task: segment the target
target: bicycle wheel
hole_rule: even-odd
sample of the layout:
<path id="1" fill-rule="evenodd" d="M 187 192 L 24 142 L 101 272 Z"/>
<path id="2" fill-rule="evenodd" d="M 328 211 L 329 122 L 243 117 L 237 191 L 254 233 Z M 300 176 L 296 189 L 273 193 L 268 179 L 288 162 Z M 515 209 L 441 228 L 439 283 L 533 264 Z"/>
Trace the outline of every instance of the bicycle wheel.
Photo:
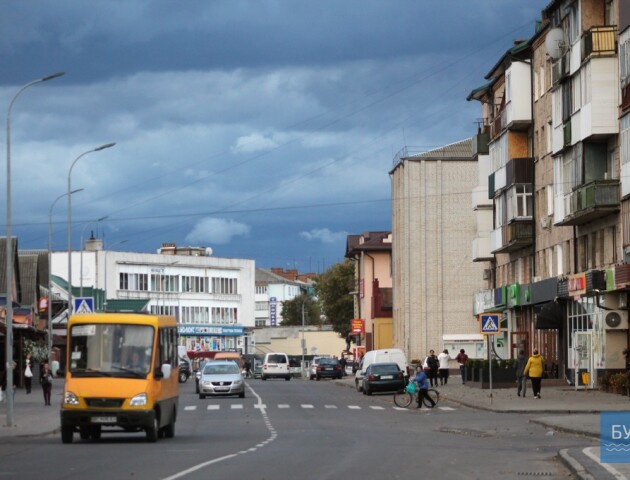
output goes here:
<path id="1" fill-rule="evenodd" d="M 406 392 L 398 392 L 394 394 L 394 403 L 399 407 L 403 408 L 407 408 L 412 402 L 412 394 L 410 394 L 405 391 Z"/>
<path id="2" fill-rule="evenodd" d="M 423 399 L 423 403 L 426 407 L 431 408 L 436 407 L 439 401 L 439 393 L 437 390 L 433 389 L 429 389 Z"/>

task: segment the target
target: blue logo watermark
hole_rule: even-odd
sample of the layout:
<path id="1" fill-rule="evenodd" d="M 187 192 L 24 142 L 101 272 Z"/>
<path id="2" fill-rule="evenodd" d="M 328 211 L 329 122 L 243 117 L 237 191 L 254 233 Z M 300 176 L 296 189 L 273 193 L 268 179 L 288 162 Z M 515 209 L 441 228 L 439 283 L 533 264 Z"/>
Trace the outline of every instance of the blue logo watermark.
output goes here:
<path id="1" fill-rule="evenodd" d="M 600 463 L 630 463 L 630 412 L 600 412 Z"/>

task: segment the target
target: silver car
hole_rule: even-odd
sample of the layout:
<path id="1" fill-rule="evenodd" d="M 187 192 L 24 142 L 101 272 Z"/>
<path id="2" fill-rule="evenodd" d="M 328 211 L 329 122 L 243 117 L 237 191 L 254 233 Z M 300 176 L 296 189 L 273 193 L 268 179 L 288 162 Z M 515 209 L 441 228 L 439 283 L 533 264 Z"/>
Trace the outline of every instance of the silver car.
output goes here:
<path id="1" fill-rule="evenodd" d="M 241 398 L 245 398 L 245 383 L 241 372 L 237 364 L 232 361 L 209 361 L 204 366 L 199 381 L 199 398 L 203 400 L 206 396 L 219 395 L 237 395 Z"/>
<path id="2" fill-rule="evenodd" d="M 310 380 L 314 380 L 317 376 L 317 366 L 319 365 L 319 361 L 324 358 L 332 358 L 329 356 L 315 356 L 312 361 L 309 368 L 309 378 Z"/>

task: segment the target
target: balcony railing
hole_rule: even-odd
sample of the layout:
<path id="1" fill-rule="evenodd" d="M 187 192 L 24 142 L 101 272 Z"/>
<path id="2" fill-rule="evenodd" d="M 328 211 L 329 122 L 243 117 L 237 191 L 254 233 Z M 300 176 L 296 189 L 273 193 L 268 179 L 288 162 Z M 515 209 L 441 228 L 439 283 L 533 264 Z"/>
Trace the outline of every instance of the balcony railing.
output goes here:
<path id="1" fill-rule="evenodd" d="M 591 56 L 608 56 L 616 54 L 616 47 L 615 36 L 616 26 L 599 26 L 591 28 L 584 36 L 582 43 L 582 61 Z"/>
<path id="2" fill-rule="evenodd" d="M 501 245 L 495 245 L 495 249 L 491 252 L 494 254 L 499 253 L 505 253 L 515 251 L 523 248 L 532 245 L 534 236 L 534 226 L 533 221 L 529 220 L 527 221 L 519 221 L 508 224 L 501 227 Z"/>
<path id="3" fill-rule="evenodd" d="M 564 220 L 558 225 L 580 225 L 609 214 L 619 211 L 620 207 L 620 184 L 619 180 L 596 180 L 579 187 L 569 194 L 568 203 L 569 210 Z"/>

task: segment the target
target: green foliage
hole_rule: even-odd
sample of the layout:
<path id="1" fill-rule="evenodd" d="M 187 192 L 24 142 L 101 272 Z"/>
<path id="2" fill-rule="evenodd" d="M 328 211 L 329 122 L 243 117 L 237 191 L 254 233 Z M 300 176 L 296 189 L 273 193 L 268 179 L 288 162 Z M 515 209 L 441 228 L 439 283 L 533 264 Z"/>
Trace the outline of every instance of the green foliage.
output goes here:
<path id="1" fill-rule="evenodd" d="M 280 325 L 283 326 L 302 326 L 302 305 L 304 305 L 304 325 L 317 325 L 322 324 L 319 305 L 312 297 L 304 293 L 294 298 L 283 302 L 281 314 L 283 319 Z"/>
<path id="2" fill-rule="evenodd" d="M 23 351 L 25 355 L 29 353 L 32 357 L 34 362 L 40 362 L 48 358 L 48 347 L 44 341 L 34 341 L 29 339 L 25 339 L 23 346 Z"/>
<path id="3" fill-rule="evenodd" d="M 315 283 L 315 289 L 322 311 L 326 318 L 328 323 L 332 324 L 334 331 L 339 333 L 344 339 L 350 332 L 350 323 L 354 313 L 354 306 L 353 299 L 350 293 L 353 289 L 354 281 L 354 264 L 347 258 L 344 262 L 335 264 L 316 278 Z"/>

